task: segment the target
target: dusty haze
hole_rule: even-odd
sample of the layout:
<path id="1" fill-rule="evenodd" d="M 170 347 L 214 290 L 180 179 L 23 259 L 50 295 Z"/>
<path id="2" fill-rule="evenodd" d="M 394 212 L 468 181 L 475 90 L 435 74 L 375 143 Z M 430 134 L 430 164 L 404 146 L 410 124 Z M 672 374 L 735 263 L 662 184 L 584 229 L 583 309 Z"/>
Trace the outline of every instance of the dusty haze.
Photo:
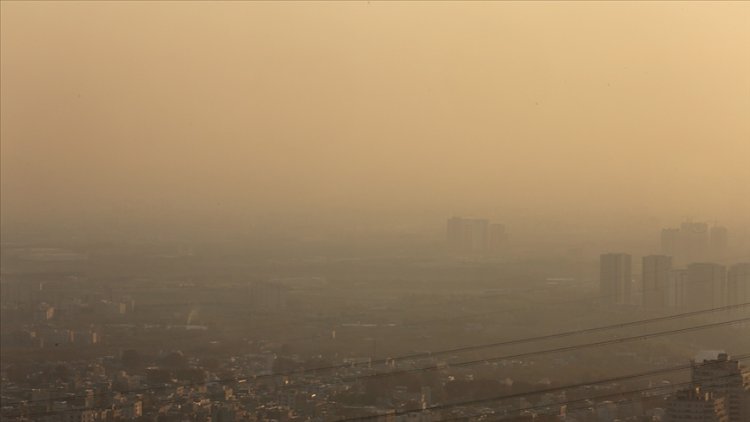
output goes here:
<path id="1" fill-rule="evenodd" d="M 2 2 L 2 219 L 4 230 L 32 226 L 213 227 L 241 231 L 261 224 L 386 224 L 441 227 L 447 214 L 482 215 L 520 224 L 538 220 L 581 221 L 608 227 L 623 221 L 649 221 L 654 228 L 689 216 L 743 226 L 750 212 L 750 3 L 437 3 L 284 3 Z"/>
<path id="2" fill-rule="evenodd" d="M 623 421 L 750 421 L 750 161 L 750 2 L 480 1 L 476 2 L 22 1 L 0 0 L 0 157 L 0 421 L 254 421 L 258 422 Z"/>

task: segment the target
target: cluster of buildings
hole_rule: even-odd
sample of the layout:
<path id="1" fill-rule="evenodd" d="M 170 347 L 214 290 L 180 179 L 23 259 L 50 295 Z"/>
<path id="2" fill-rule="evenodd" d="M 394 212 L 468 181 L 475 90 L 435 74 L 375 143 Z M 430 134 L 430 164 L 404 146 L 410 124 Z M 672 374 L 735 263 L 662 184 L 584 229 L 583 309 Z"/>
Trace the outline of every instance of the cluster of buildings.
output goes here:
<path id="1" fill-rule="evenodd" d="M 721 353 L 716 360 L 704 360 L 700 362 L 693 362 L 691 370 L 691 387 L 679 391 L 667 401 L 665 422 L 742 422 L 750 420 L 750 372 L 740 365 L 739 361 L 731 359 L 726 353 Z"/>
<path id="2" fill-rule="evenodd" d="M 493 223 L 486 219 L 454 217 L 447 219 L 446 230 L 446 238 L 449 249 L 455 252 L 462 253 L 490 253 L 501 249 L 506 242 L 507 238 L 506 229 L 503 224 Z"/>
<path id="3" fill-rule="evenodd" d="M 715 225 L 710 226 L 705 222 L 696 222 L 688 221 L 683 223 L 677 228 L 664 228 L 661 233 L 661 244 L 662 254 L 672 256 L 677 264 L 682 265 L 692 262 L 707 260 L 720 260 L 726 257 L 729 244 L 728 231 L 726 227 Z"/>
<path id="4" fill-rule="evenodd" d="M 135 301 L 129 296 L 111 297 L 105 293 L 98 294 L 76 295 L 77 289 L 69 287 L 65 282 L 53 283 L 35 283 L 22 280 L 3 282 L 0 286 L 2 300 L 0 304 L 0 314 L 4 330 L 0 343 L 3 348 L 18 349 L 31 348 L 52 349 L 64 346 L 83 346 L 99 344 L 103 338 L 98 322 L 121 322 L 134 313 Z"/>
<path id="5" fill-rule="evenodd" d="M 53 348 L 61 346 L 72 346 L 70 345 L 82 346 L 93 345 L 99 343 L 101 335 L 97 328 L 93 326 L 74 328 L 61 328 L 44 325 L 37 325 L 32 327 L 18 329 L 4 334 L 1 342 L 3 347 L 20 348 Z"/>
<path id="6" fill-rule="evenodd" d="M 661 254 L 642 256 L 640 275 L 633 274 L 633 257 L 626 253 L 608 253 L 600 255 L 600 290 L 604 303 L 626 305 L 641 305 L 647 309 L 678 308 L 694 309 L 723 306 L 750 302 L 750 262 L 742 262 L 726 265 L 719 263 L 728 261 L 728 230 L 724 227 L 701 222 L 684 222 L 677 228 L 663 228 L 661 235 Z"/>
<path id="7" fill-rule="evenodd" d="M 676 268 L 673 257 L 662 255 L 651 255 L 642 257 L 642 271 L 640 275 L 640 288 L 636 290 L 632 267 L 632 256 L 625 253 L 608 253 L 600 256 L 600 292 L 605 303 L 624 305 L 640 305 L 650 309 L 675 308 L 686 308 L 691 309 L 717 307 L 745 303 L 750 300 L 750 262 L 737 263 L 728 267 L 718 263 L 691 263 L 685 268 Z"/>
<path id="8" fill-rule="evenodd" d="M 220 362 L 221 371 L 205 367 L 200 359 L 178 354 L 183 361 L 171 359 L 173 352 L 159 358 L 149 366 L 133 367 L 125 357 L 106 357 L 64 364 L 42 363 L 26 371 L 21 381 L 15 367 L 5 368 L 2 375 L 2 420 L 54 422 L 147 421 L 199 421 L 222 422 L 249 421 L 327 421 L 372 414 L 393 414 L 397 409 L 410 408 L 415 404 L 426 407 L 433 404 L 430 388 L 425 386 L 415 393 L 405 386 L 396 386 L 388 396 L 382 397 L 382 404 L 373 406 L 350 399 L 365 394 L 368 387 L 363 382 L 349 378 L 374 373 L 376 369 L 369 365 L 352 366 L 340 372 L 316 373 L 312 371 L 293 376 L 269 376 L 278 366 L 279 356 L 269 350 L 256 353 L 227 357 Z M 428 422 L 432 420 L 427 413 L 420 418 L 407 420 Z M 404 363 L 410 367 L 429 364 L 417 361 Z M 302 365 L 301 357 L 284 357 Z"/>
<path id="9" fill-rule="evenodd" d="M 135 374 L 126 373 L 119 358 L 109 357 L 67 364 L 65 372 L 56 367 L 38 369 L 29 376 L 38 377 L 46 373 L 47 385 L 37 378 L 35 387 L 30 389 L 7 381 L 8 374 L 3 374 L 3 395 L 2 420 L 21 422 L 34 421 L 50 422 L 149 421 L 163 422 L 180 421 L 232 422 L 239 421 L 321 422 L 364 417 L 379 422 L 430 422 L 448 419 L 484 420 L 488 417 L 502 417 L 511 420 L 597 422 L 621 421 L 700 422 L 745 422 L 750 419 L 750 372 L 737 361 L 722 352 L 717 358 L 692 363 L 690 387 L 677 390 L 668 386 L 656 393 L 625 394 L 633 388 L 616 383 L 595 384 L 550 391 L 551 380 L 542 380 L 531 389 L 550 390 L 544 393 L 512 394 L 513 399 L 490 401 L 469 401 L 448 406 L 442 405 L 459 401 L 446 390 L 451 383 L 459 384 L 454 389 L 468 388 L 486 368 L 453 368 L 446 364 L 432 385 L 415 386 L 382 384 L 377 394 L 367 380 L 367 376 L 387 370 L 382 366 L 360 365 L 339 371 L 303 372 L 293 376 L 272 376 L 278 356 L 267 351 L 228 358 L 222 364 L 221 372 L 203 367 L 198 359 L 185 357 L 185 366 L 177 367 L 164 364 L 134 370 Z M 399 362 L 401 370 L 436 363 L 425 359 Z M 494 395 L 507 394 L 514 382 L 508 378 L 500 385 L 506 390 L 491 390 Z M 356 398 L 365 395 L 377 395 L 376 402 L 361 402 Z M 587 397 L 623 397 L 627 400 L 591 399 Z M 54 374 L 67 372 L 64 378 Z"/>
<path id="10" fill-rule="evenodd" d="M 0 282 L 0 311 L 6 322 L 32 322 L 42 323 L 52 320 L 74 320 L 85 315 L 92 316 L 96 318 L 111 318 L 133 313 L 135 309 L 135 300 L 128 295 L 114 295 L 110 292 L 89 293 L 78 295 L 72 293 L 83 290 L 77 285 L 60 280 L 54 282 L 38 283 L 22 280 Z"/>

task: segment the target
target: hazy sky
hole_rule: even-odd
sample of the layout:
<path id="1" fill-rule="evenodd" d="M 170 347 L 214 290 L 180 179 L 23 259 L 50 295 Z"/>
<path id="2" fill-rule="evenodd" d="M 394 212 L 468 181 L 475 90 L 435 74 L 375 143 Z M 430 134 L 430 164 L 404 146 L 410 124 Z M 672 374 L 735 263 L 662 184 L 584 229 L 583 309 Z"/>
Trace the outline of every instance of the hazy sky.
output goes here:
<path id="1" fill-rule="evenodd" d="M 480 215 L 518 221 L 528 216 L 609 221 L 635 216 L 650 216 L 677 224 L 684 215 L 741 224 L 750 214 L 750 3 L 523 2 L 357 3 L 2 2 L 1 43 L 2 220 L 6 227 L 16 222 L 61 223 L 97 221 L 125 223 L 236 224 L 267 219 L 315 222 L 338 217 L 415 221 L 457 214 Z"/>

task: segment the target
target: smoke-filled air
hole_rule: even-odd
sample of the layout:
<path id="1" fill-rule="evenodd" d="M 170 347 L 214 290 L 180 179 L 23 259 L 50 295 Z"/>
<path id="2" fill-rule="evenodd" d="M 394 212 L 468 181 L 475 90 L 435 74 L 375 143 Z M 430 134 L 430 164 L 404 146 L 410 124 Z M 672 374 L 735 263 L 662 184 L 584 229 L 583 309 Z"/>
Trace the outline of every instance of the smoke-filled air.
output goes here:
<path id="1" fill-rule="evenodd" d="M 500 421 L 750 422 L 750 227 L 750 2 L 373 1 L 4 1 L 0 2 L 0 402 L 1 420 L 58 422 L 174 421 L 379 422 Z"/>

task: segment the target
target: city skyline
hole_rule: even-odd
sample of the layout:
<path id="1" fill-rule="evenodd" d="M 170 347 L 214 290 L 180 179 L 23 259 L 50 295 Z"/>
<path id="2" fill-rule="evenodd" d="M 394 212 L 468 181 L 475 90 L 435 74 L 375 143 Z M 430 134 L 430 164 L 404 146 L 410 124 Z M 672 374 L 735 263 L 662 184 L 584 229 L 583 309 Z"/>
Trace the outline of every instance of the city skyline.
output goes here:
<path id="1" fill-rule="evenodd" d="M 0 420 L 13 422 L 749 422 L 750 415 L 750 2 L 470 1 L 0 1 Z"/>

